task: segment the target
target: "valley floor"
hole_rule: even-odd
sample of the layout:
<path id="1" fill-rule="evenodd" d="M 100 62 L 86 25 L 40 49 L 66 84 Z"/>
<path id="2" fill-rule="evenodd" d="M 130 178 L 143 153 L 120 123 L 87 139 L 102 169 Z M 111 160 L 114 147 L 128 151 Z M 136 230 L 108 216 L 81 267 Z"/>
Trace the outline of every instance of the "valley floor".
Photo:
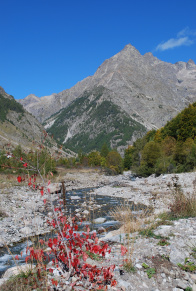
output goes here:
<path id="1" fill-rule="evenodd" d="M 196 290 L 196 271 L 186 272 L 180 269 L 177 265 L 179 263 L 184 264 L 186 258 L 196 266 L 196 218 L 181 219 L 168 224 L 159 226 L 154 230 L 154 234 L 168 239 L 169 244 L 162 246 L 156 244 L 161 240 L 154 237 L 141 236 L 138 232 L 131 234 L 128 241 L 124 229 L 117 230 L 106 235 L 105 240 L 109 242 L 112 246 L 112 251 L 104 263 L 109 265 L 116 264 L 115 274 L 118 284 L 116 287 L 112 287 L 107 290 L 137 290 L 164 291 L 169 290 L 173 291 L 182 290 Z M 92 194 L 124 198 L 135 203 L 141 203 L 147 206 L 154 208 L 154 215 L 168 210 L 168 207 L 172 201 L 175 188 L 174 185 L 178 184 L 186 195 L 195 195 L 196 177 L 196 173 L 189 173 L 174 175 L 163 175 L 156 178 L 152 176 L 148 178 L 137 178 L 134 182 L 130 172 L 126 172 L 122 175 L 116 176 L 105 176 L 102 172 L 91 170 L 75 170 L 64 172 L 62 170 L 56 182 L 65 181 L 66 190 L 70 190 L 82 188 L 99 187 L 93 190 Z M 43 214 L 45 208 L 39 191 L 33 191 L 24 185 L 19 186 L 5 187 L 0 188 L 0 209 L 6 213 L 7 217 L 0 219 L 0 246 L 9 245 L 34 234 L 45 233 L 50 230 L 46 222 L 48 217 Z M 120 253 L 120 247 L 123 242 L 130 251 L 128 259 L 135 267 L 135 272 L 118 272 L 122 269 L 123 259 Z M 149 279 L 150 268 L 154 268 L 156 273 Z M 88 257 L 89 263 L 96 264 L 100 264 L 100 262 L 93 261 Z M 58 290 L 69 290 L 69 286 L 65 282 L 64 288 Z M 57 199 L 57 194 L 51 194 L 52 200 Z M 144 263 L 150 267 L 145 269 L 142 265 Z M 88 290 L 81 287 L 77 290 Z"/>

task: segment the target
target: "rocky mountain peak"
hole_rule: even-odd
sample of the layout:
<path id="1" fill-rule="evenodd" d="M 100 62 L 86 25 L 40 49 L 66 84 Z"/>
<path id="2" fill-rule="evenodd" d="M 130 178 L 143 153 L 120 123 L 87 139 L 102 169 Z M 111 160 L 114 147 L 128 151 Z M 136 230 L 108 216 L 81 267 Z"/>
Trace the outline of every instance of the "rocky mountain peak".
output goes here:
<path id="1" fill-rule="evenodd" d="M 192 70 L 196 69 L 196 66 L 193 60 L 191 59 L 187 62 L 186 67 L 188 70 Z"/>
<path id="2" fill-rule="evenodd" d="M 9 99 L 13 99 L 13 97 L 5 92 L 4 88 L 0 86 L 0 95 L 2 95 L 4 97 Z"/>
<path id="3" fill-rule="evenodd" d="M 22 99 L 19 100 L 19 102 L 24 106 L 28 106 L 26 105 L 32 104 L 36 102 L 39 102 L 40 100 L 40 98 L 33 94 L 29 94 L 26 98 Z"/>
<path id="4" fill-rule="evenodd" d="M 0 94 L 5 94 L 5 89 L 4 91 L 3 87 L 0 86 Z"/>
<path id="5" fill-rule="evenodd" d="M 195 65 L 195 62 L 191 59 L 188 60 L 190 61 L 186 62 L 193 65 Z"/>
<path id="6" fill-rule="evenodd" d="M 135 53 L 140 55 L 140 53 L 135 47 L 130 44 L 128 44 L 124 47 L 123 51 L 122 49 L 120 53 L 124 52 L 131 53 Z"/>
<path id="7" fill-rule="evenodd" d="M 60 93 L 38 98 L 33 95 L 27 96 L 28 101 L 25 106 L 25 99 L 20 101 L 27 110 L 37 117 L 38 120 L 42 122 L 48 120 L 46 123 L 47 129 L 51 128 L 54 133 L 59 133 L 60 139 L 78 144 L 79 133 L 81 133 L 80 140 L 86 141 L 91 135 L 96 136 L 97 133 L 102 134 L 93 121 L 93 116 L 100 118 L 100 112 L 95 111 L 92 104 L 96 107 L 98 105 L 109 106 L 111 110 L 115 109 L 118 114 L 119 121 L 115 120 L 116 124 L 121 120 L 131 117 L 130 123 L 133 128 L 134 122 L 138 122 L 143 127 L 148 130 L 162 127 L 190 103 L 196 102 L 196 66 L 192 60 L 186 62 L 179 62 L 173 64 L 162 61 L 155 57 L 150 52 L 143 55 L 135 48 L 131 44 L 127 44 L 120 52 L 103 62 L 99 67 L 93 76 L 90 76 L 79 82 L 75 86 Z M 116 131 L 116 144 L 119 144 L 126 139 Z M 126 142 L 131 142 L 136 135 L 133 132 L 132 139 L 127 133 Z M 92 111 L 92 119 L 87 123 L 87 118 Z M 66 117 L 58 111 L 66 109 Z M 110 122 L 111 133 L 114 131 L 111 124 L 114 120 Z M 77 111 L 82 115 L 78 120 Z M 81 112 L 81 102 L 83 102 L 83 112 Z M 91 104 L 91 98 L 97 101 Z M 100 90 L 100 86 L 107 90 Z M 105 112 L 111 115 L 104 107 Z M 75 130 L 71 124 L 73 124 L 77 130 Z M 102 116 L 105 120 L 107 120 L 107 117 Z M 101 123 L 98 123 L 102 129 Z M 97 90 L 93 90 L 96 86 Z M 68 135 L 69 139 L 65 139 Z M 91 92 L 92 94 L 86 92 Z"/>

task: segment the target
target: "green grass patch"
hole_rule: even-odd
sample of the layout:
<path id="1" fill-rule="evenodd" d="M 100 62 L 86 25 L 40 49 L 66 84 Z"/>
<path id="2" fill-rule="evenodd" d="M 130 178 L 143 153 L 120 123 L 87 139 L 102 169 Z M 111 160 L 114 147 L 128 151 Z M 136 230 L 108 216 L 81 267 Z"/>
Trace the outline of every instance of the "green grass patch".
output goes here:
<path id="1" fill-rule="evenodd" d="M 188 257 L 187 259 L 186 257 L 185 262 L 184 264 L 177 264 L 181 269 L 187 272 L 194 272 L 196 269 L 196 264 L 195 266 L 194 262 L 189 261 Z"/>
<path id="2" fill-rule="evenodd" d="M 145 271 L 147 274 L 149 279 L 153 277 L 153 276 L 156 272 L 156 269 L 155 268 L 151 268 L 145 263 L 143 263 L 142 266 L 145 270 Z"/>

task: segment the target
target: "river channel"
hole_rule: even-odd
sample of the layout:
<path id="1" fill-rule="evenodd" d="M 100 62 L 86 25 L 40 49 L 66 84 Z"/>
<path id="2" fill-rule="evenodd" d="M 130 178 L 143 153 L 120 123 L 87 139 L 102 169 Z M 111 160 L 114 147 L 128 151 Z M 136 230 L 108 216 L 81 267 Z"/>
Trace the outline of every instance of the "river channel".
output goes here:
<path id="1" fill-rule="evenodd" d="M 104 229 L 104 233 L 98 235 L 103 236 L 108 232 L 112 230 L 116 229 L 120 226 L 119 222 L 114 220 L 110 213 L 117 206 L 128 204 L 132 210 L 133 210 L 137 213 L 146 208 L 143 204 L 136 205 L 132 202 L 126 200 L 122 198 L 97 195 L 92 194 L 94 188 L 89 188 L 85 189 L 81 189 L 70 191 L 66 193 L 66 209 L 68 214 L 76 214 L 82 217 L 85 213 L 86 219 L 82 225 L 84 228 L 84 225 L 89 225 L 90 229 L 99 232 Z M 11 267 L 16 266 L 13 258 L 17 255 L 19 255 L 19 259 L 18 264 L 24 264 L 26 256 L 26 247 L 34 244 L 37 239 L 42 238 L 41 236 L 38 238 L 31 238 L 23 242 L 18 243 L 8 249 L 4 248 L 0 249 L 0 278 L 6 270 Z M 50 233 L 44 236 L 44 238 L 48 238 L 55 234 Z M 95 219 L 102 218 L 99 223 Z M 20 256 L 22 251 L 22 257 Z"/>

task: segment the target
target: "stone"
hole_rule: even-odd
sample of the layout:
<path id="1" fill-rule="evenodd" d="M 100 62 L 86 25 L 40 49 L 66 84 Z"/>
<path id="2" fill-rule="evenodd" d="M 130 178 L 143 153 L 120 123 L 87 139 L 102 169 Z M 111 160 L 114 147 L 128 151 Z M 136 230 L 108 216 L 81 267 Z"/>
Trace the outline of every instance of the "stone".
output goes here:
<path id="1" fill-rule="evenodd" d="M 138 269 L 142 269 L 143 267 L 139 264 L 138 263 L 134 266 Z"/>
<path id="2" fill-rule="evenodd" d="M 52 183 L 48 185 L 47 189 L 50 194 L 59 193 L 61 190 L 61 183 Z"/>
<path id="3" fill-rule="evenodd" d="M 196 274 L 190 274 L 191 277 L 194 282 L 196 283 Z"/>
<path id="4" fill-rule="evenodd" d="M 125 281 L 121 279 L 118 280 L 118 285 L 123 288 L 125 288 L 125 290 L 131 290 L 131 286 L 132 287 L 130 283 Z"/>
<path id="5" fill-rule="evenodd" d="M 196 291 L 196 284 L 193 284 L 192 289 L 192 291 Z"/>
<path id="6" fill-rule="evenodd" d="M 22 233 L 26 235 L 28 235 L 32 233 L 32 229 L 30 229 L 30 228 L 26 226 L 26 227 L 21 228 L 20 231 Z"/>
<path id="7" fill-rule="evenodd" d="M 88 215 L 89 213 L 89 211 L 87 210 L 85 210 L 81 213 L 84 214 Z"/>
<path id="8" fill-rule="evenodd" d="M 82 199 L 80 197 L 76 195 L 77 196 L 71 196 L 70 198 L 73 200 L 77 200 Z"/>
<path id="9" fill-rule="evenodd" d="M 160 235 L 165 237 L 169 236 L 169 235 L 171 232 L 172 226 L 168 225 L 161 225 L 163 226 L 159 226 L 154 232 L 156 235 Z"/>
<path id="10" fill-rule="evenodd" d="M 100 224 L 105 222 L 106 220 L 106 218 L 104 218 L 100 217 L 100 218 L 95 219 L 92 221 L 96 224 Z"/>
<path id="11" fill-rule="evenodd" d="M 27 264 L 23 265 L 22 265 L 9 268 L 4 274 L 3 276 L 4 280 L 6 277 L 7 279 L 12 276 L 15 276 L 22 272 L 26 273 L 27 272 L 30 270 L 33 270 L 35 267 L 35 265 Z"/>
<path id="12" fill-rule="evenodd" d="M 177 286 L 176 287 L 183 289 L 183 290 L 187 288 L 188 287 L 186 282 L 185 282 L 181 280 L 177 280 L 178 282 L 177 281 Z"/>
<path id="13" fill-rule="evenodd" d="M 183 264 L 185 260 L 185 258 L 189 256 L 189 253 L 187 251 L 183 250 L 181 250 L 177 248 L 174 245 L 172 248 L 171 246 L 170 256 L 169 254 L 170 262 L 171 262 L 176 265 L 179 263 Z"/>

